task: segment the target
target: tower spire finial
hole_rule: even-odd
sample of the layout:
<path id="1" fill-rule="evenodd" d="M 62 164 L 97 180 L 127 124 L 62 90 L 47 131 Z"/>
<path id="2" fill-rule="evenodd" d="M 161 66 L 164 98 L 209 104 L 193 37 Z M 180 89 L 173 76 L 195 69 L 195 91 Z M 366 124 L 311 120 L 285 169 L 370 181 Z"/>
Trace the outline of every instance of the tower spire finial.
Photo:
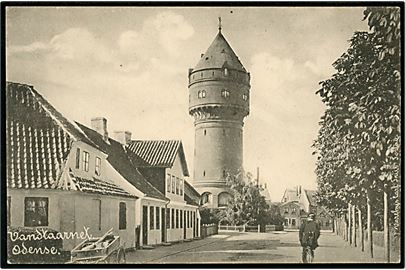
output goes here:
<path id="1" fill-rule="evenodd" d="M 222 29 L 222 26 L 221 17 L 218 17 L 219 22 L 219 26 L 218 27 L 220 33 Z"/>

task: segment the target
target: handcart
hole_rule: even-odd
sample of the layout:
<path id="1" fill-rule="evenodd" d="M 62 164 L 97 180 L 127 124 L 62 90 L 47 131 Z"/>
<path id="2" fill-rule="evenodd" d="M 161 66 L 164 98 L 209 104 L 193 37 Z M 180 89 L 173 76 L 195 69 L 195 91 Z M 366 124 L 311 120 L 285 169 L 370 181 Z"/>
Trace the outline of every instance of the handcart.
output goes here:
<path id="1" fill-rule="evenodd" d="M 79 264 L 106 263 L 126 263 L 125 252 L 123 245 L 120 245 L 120 237 L 112 234 L 112 228 L 107 233 L 100 237 L 87 239 L 82 242 L 71 251 L 71 261 L 68 263 Z"/>

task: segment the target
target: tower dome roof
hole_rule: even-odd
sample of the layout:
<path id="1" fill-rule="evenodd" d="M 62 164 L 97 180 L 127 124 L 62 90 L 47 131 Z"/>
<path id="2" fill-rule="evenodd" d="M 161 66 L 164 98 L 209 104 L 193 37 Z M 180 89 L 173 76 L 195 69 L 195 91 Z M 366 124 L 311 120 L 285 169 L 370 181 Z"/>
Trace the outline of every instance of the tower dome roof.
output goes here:
<path id="1" fill-rule="evenodd" d="M 245 69 L 235 53 L 220 31 L 219 32 L 211 44 L 194 69 L 195 70 L 207 69 L 214 68 L 222 68 L 226 67 L 230 69 L 233 69 L 241 71 L 246 72 L 246 69 Z"/>

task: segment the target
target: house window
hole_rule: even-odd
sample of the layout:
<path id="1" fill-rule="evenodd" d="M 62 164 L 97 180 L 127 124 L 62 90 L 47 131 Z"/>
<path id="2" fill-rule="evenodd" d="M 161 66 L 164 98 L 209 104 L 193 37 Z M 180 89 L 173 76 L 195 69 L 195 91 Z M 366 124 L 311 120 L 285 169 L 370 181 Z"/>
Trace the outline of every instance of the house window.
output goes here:
<path id="1" fill-rule="evenodd" d="M 287 226 L 288 226 L 288 219 L 285 219 L 284 221 L 284 225 Z"/>
<path id="2" fill-rule="evenodd" d="M 180 210 L 180 228 L 183 228 L 183 212 L 184 211 Z"/>
<path id="3" fill-rule="evenodd" d="M 75 168 L 78 169 L 80 168 L 80 148 L 77 148 L 76 151 L 76 161 Z"/>
<path id="4" fill-rule="evenodd" d="M 30 227 L 39 226 L 48 226 L 48 198 L 44 197 L 26 197 L 25 200 L 24 226 Z"/>
<path id="5" fill-rule="evenodd" d="M 222 89 L 221 94 L 221 96 L 225 98 L 229 98 L 230 94 L 229 90 L 225 89 Z"/>
<path id="6" fill-rule="evenodd" d="M 95 174 L 98 176 L 100 176 L 101 172 L 101 159 L 98 157 L 96 157 L 95 162 Z"/>
<path id="7" fill-rule="evenodd" d="M 150 206 L 150 229 L 153 230 L 154 228 L 154 206 Z"/>
<path id="8" fill-rule="evenodd" d="M 176 177 L 176 194 L 179 195 L 179 186 L 180 188 L 179 178 Z"/>
<path id="9" fill-rule="evenodd" d="M 160 207 L 156 207 L 156 229 L 159 230 L 160 228 Z"/>
<path id="10" fill-rule="evenodd" d="M 292 226 L 296 226 L 296 219 L 291 219 L 291 224 Z"/>
<path id="11" fill-rule="evenodd" d="M 248 98 L 247 94 L 243 94 L 242 97 L 244 101 L 247 101 Z"/>
<path id="12" fill-rule="evenodd" d="M 7 226 L 10 226 L 11 222 L 11 198 L 9 195 L 7 198 Z"/>
<path id="13" fill-rule="evenodd" d="M 227 171 L 223 170 L 223 178 L 226 178 L 226 172 Z"/>
<path id="14" fill-rule="evenodd" d="M 126 203 L 124 202 L 120 202 L 119 205 L 119 230 L 125 230 L 127 225 L 126 205 Z"/>
<path id="15" fill-rule="evenodd" d="M 169 229 L 170 229 L 170 212 L 171 214 L 170 208 L 167 208 L 166 211 L 166 228 Z"/>
<path id="16" fill-rule="evenodd" d="M 167 185 L 167 192 L 170 193 L 171 191 L 171 175 L 169 174 L 167 174 L 167 179 L 166 177 Z"/>
<path id="17" fill-rule="evenodd" d="M 224 68 L 224 76 L 228 76 L 229 74 L 228 73 L 228 69 L 226 68 Z"/>
<path id="18" fill-rule="evenodd" d="M 172 187 L 172 193 L 175 194 L 176 187 L 176 183 L 175 176 L 172 175 L 171 177 Z"/>
<path id="19" fill-rule="evenodd" d="M 89 153 L 85 151 L 83 151 L 83 170 L 87 172 L 89 171 Z"/>
<path id="20" fill-rule="evenodd" d="M 171 224 L 171 228 L 174 229 L 175 227 L 175 209 L 172 208 L 172 215 Z"/>
<path id="21" fill-rule="evenodd" d="M 292 214 L 296 214 L 296 208 L 292 208 Z"/>
<path id="22" fill-rule="evenodd" d="M 284 211 L 285 214 L 288 214 L 289 213 L 289 209 L 287 208 L 285 208 Z"/>
<path id="23" fill-rule="evenodd" d="M 101 230 L 101 200 L 99 199 L 95 199 L 96 203 L 97 211 L 98 226 L 98 230 Z"/>
<path id="24" fill-rule="evenodd" d="M 183 195 L 183 181 L 181 178 L 179 181 L 179 192 L 180 194 L 178 195 Z"/>
<path id="25" fill-rule="evenodd" d="M 179 211 L 180 210 L 176 209 L 176 228 L 179 228 Z"/>

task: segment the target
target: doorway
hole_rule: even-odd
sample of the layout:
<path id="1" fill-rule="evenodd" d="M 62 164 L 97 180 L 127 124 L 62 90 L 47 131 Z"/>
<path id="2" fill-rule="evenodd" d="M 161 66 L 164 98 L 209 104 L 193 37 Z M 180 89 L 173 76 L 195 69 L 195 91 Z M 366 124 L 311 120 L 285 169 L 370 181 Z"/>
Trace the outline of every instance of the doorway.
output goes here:
<path id="1" fill-rule="evenodd" d="M 147 245 L 148 243 L 148 208 L 147 206 L 143 206 L 143 212 L 142 229 L 142 241 L 143 245 Z"/>
<path id="2" fill-rule="evenodd" d="M 162 243 L 166 242 L 166 209 L 162 207 L 161 210 L 161 241 Z"/>

